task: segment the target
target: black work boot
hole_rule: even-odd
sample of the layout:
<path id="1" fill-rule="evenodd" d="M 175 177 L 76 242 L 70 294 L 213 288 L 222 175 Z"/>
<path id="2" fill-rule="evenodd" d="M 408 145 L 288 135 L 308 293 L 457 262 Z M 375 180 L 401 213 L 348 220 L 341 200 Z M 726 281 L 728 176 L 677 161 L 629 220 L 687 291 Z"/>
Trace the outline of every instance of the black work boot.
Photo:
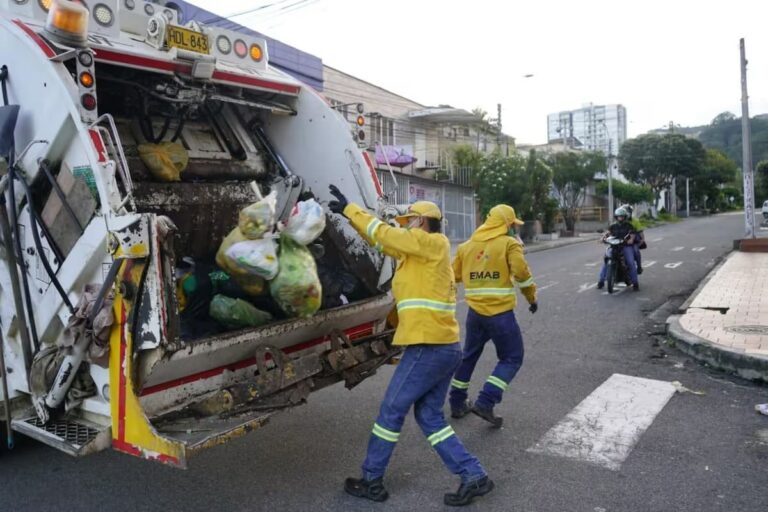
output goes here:
<path id="1" fill-rule="evenodd" d="M 604 282 L 602 281 L 598 281 L 597 285 L 597 289 L 603 289 L 604 287 Z"/>
<path id="2" fill-rule="evenodd" d="M 486 476 L 476 481 L 461 484 L 456 493 L 446 493 L 444 496 L 444 503 L 449 506 L 464 506 L 470 504 L 475 497 L 483 496 L 493 490 L 495 483 Z"/>
<path id="3" fill-rule="evenodd" d="M 639 275 L 643 273 L 643 267 L 641 265 L 637 265 L 637 271 L 638 275 Z"/>
<path id="4" fill-rule="evenodd" d="M 500 428 L 503 423 L 503 418 L 496 416 L 494 413 L 493 407 L 487 408 L 481 407 L 476 404 L 472 407 L 471 412 L 492 424 L 493 428 Z"/>
<path id="5" fill-rule="evenodd" d="M 381 502 L 386 501 L 389 495 L 383 484 L 383 477 L 370 480 L 353 478 L 347 478 L 345 482 L 344 488 L 347 493 L 353 496 L 370 500 L 376 502 Z"/>
<path id="6" fill-rule="evenodd" d="M 639 285 L 640 284 L 636 283 L 632 285 L 633 291 L 639 291 Z"/>
<path id="7" fill-rule="evenodd" d="M 451 406 L 451 418 L 458 419 L 463 417 L 470 413 L 472 409 L 472 402 L 467 398 L 460 406 L 456 407 Z"/>

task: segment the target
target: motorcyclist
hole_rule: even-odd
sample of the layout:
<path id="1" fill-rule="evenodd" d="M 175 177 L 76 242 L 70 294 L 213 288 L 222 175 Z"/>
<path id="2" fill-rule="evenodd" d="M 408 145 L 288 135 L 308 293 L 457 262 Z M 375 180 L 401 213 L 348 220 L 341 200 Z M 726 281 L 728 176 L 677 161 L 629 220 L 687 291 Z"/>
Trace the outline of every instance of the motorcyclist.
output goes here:
<path id="1" fill-rule="evenodd" d="M 635 252 L 633 245 L 635 242 L 636 230 L 629 221 L 629 213 L 624 207 L 620 207 L 615 210 L 614 215 L 616 222 L 610 225 L 609 230 L 603 235 L 603 240 L 611 236 L 624 241 L 622 250 L 632 286 L 634 291 L 639 291 L 639 286 L 635 258 Z M 597 289 L 603 289 L 607 273 L 607 256 L 600 273 L 599 280 L 597 284 Z"/>
<path id="2" fill-rule="evenodd" d="M 621 206 L 626 209 L 629 215 L 629 219 L 636 231 L 635 236 L 635 242 L 632 246 L 634 250 L 637 269 L 637 274 L 639 275 L 643 273 L 642 262 L 642 256 L 640 250 L 645 248 L 644 232 L 639 228 L 638 224 L 633 217 L 633 206 L 626 204 Z"/>

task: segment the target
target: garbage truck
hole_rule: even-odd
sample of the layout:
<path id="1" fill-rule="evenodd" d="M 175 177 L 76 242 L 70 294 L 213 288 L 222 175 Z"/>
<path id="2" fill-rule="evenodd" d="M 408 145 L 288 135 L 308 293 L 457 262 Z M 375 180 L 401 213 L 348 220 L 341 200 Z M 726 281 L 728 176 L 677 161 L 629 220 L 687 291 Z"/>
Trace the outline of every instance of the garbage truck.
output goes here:
<path id="1" fill-rule="evenodd" d="M 274 193 L 277 222 L 286 220 L 298 202 L 311 198 L 323 205 L 333 183 L 351 199 L 381 216 L 390 211 L 370 159 L 359 146 L 345 120 L 318 92 L 269 64 L 269 49 L 264 39 L 180 19 L 178 11 L 161 2 L 134 0 L 0 0 L 0 78 L 2 90 L 0 121 L 0 235 L 0 364 L 0 420 L 7 428 L 7 442 L 20 433 L 77 457 L 109 448 L 184 469 L 192 455 L 263 426 L 272 415 L 306 402 L 311 392 L 342 381 L 351 388 L 394 359 L 398 349 L 391 344 L 393 300 L 387 290 L 394 270 L 390 260 L 369 246 L 341 217 L 326 211 L 326 229 L 310 248 L 323 284 L 323 307 L 310 317 L 279 316 L 265 325 L 228 330 L 185 314 L 180 305 L 179 278 L 194 267 L 203 281 L 214 275 L 228 279 L 214 259 L 221 242 L 237 222 L 239 211 L 256 200 L 256 193 Z M 184 171 L 169 180 L 155 174 L 140 153 L 142 146 L 182 148 Z"/>

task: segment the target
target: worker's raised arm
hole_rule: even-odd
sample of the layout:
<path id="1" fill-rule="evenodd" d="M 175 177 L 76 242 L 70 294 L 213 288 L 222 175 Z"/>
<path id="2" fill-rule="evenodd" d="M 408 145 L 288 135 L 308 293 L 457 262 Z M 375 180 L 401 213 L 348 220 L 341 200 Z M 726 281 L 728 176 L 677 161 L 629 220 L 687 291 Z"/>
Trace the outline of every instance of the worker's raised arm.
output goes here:
<path id="1" fill-rule="evenodd" d="M 517 242 L 508 244 L 507 253 L 507 262 L 511 273 L 519 287 L 529 304 L 533 304 L 537 302 L 536 293 L 536 287 L 533 276 L 525 259 L 522 246 Z"/>
<path id="2" fill-rule="evenodd" d="M 425 231 L 414 229 L 414 230 L 392 227 L 369 213 L 358 205 L 352 203 L 346 206 L 343 213 L 350 221 L 351 225 L 373 245 L 381 247 L 385 253 L 392 252 L 399 255 L 414 255 L 429 258 L 431 251 L 429 251 L 429 236 Z"/>

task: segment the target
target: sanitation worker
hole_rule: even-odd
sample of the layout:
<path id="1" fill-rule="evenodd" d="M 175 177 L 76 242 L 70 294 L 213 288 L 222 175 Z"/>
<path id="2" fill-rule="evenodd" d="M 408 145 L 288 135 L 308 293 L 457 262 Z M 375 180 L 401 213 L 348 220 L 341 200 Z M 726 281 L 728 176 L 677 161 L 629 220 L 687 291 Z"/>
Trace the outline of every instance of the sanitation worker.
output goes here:
<path id="1" fill-rule="evenodd" d="M 450 399 L 452 417 L 460 418 L 471 412 L 489 422 L 496 427 L 501 427 L 504 419 L 495 415 L 494 406 L 501 401 L 504 392 L 522 365 L 524 353 L 522 336 L 514 312 L 517 300 L 515 286 L 516 282 L 528 302 L 530 312 L 535 313 L 538 308 L 534 281 L 523 254 L 522 246 L 516 237 L 516 227 L 524 223 L 516 217 L 514 209 L 507 205 L 501 204 L 492 208 L 485 223 L 474 232 L 470 240 L 459 246 L 453 262 L 453 267 L 457 282 L 464 283 L 465 299 L 469 307 L 466 322 L 466 334 L 462 362 L 451 382 Z M 488 339 L 493 341 L 499 361 L 492 373 L 485 382 L 474 405 L 468 398 L 468 390 L 472 373 Z"/>
<path id="2" fill-rule="evenodd" d="M 375 501 L 384 501 L 389 496 L 382 481 L 389 461 L 400 436 L 405 418 L 412 406 L 417 423 L 448 469 L 462 479 L 457 492 L 444 494 L 444 503 L 453 506 L 468 505 L 475 497 L 485 495 L 493 489 L 494 484 L 476 458 L 467 451 L 444 417 L 443 408 L 452 376 L 461 361 L 458 324 L 455 318 L 456 301 L 454 277 L 450 262 L 450 243 L 441 232 L 442 216 L 440 209 L 433 202 L 419 201 L 410 206 L 407 214 L 397 218 L 400 228 L 390 226 L 371 215 L 358 205 L 350 204 L 335 186 L 331 186 L 331 193 L 337 199 L 329 203 L 329 209 L 348 218 L 351 224 L 370 244 L 378 246 L 387 254 L 396 258 L 398 263 L 392 286 L 398 314 L 398 323 L 393 343 L 406 347 L 387 389 L 369 440 L 366 458 L 362 466 L 362 478 L 347 478 L 344 489 L 351 495 Z"/>

